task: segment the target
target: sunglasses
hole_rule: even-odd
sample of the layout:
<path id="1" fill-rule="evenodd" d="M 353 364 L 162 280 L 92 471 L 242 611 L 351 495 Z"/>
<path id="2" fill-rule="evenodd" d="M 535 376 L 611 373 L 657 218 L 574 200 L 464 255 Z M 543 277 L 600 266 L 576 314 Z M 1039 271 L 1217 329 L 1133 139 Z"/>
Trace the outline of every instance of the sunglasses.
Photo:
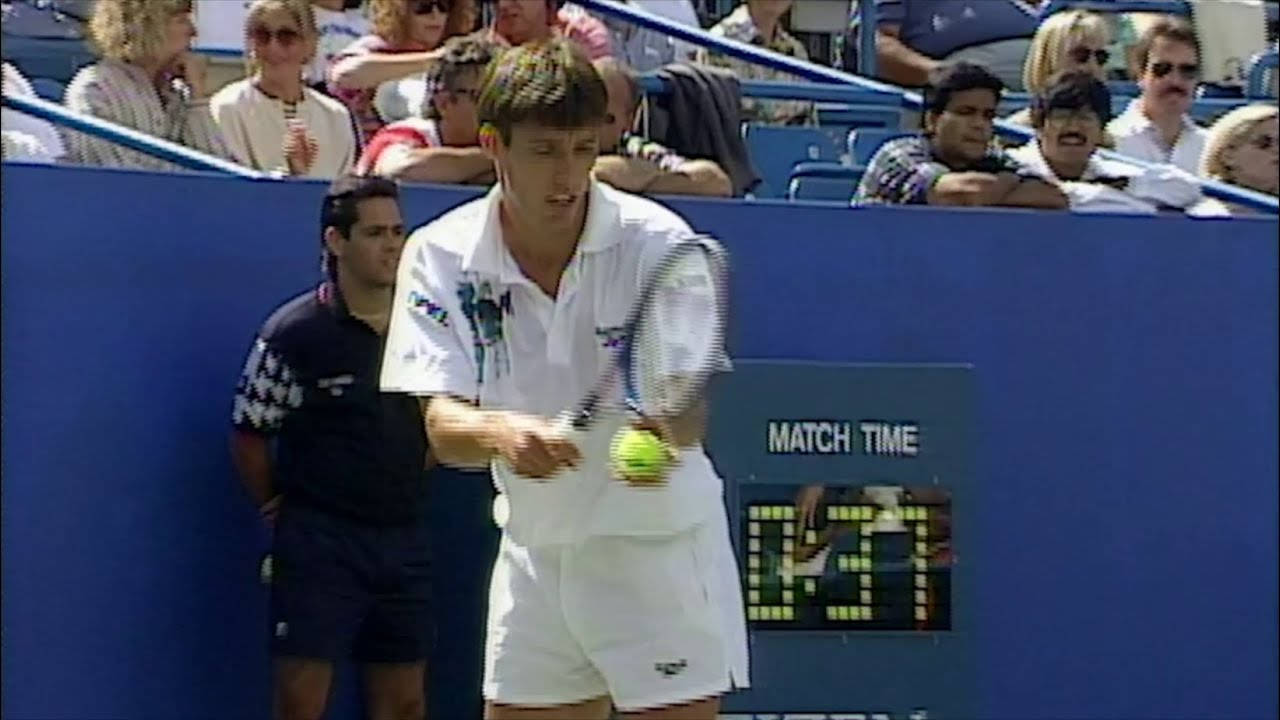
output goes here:
<path id="1" fill-rule="evenodd" d="M 1199 65 L 1188 63 L 1176 65 L 1166 61 L 1161 61 L 1151 65 L 1149 69 L 1153 76 L 1157 78 L 1162 78 L 1168 75 L 1176 69 L 1179 74 L 1183 79 L 1193 80 L 1199 77 Z"/>
<path id="2" fill-rule="evenodd" d="M 262 27 L 254 27 L 248 33 L 251 40 L 255 43 L 262 45 L 268 45 L 273 37 L 283 47 L 290 47 L 296 43 L 301 39 L 301 35 L 298 31 L 291 28 L 281 28 L 274 30 Z"/>
<path id="3" fill-rule="evenodd" d="M 417 15 L 427 15 L 436 12 L 447 14 L 450 10 L 451 0 L 417 0 L 411 4 L 411 13 Z"/>
<path id="4" fill-rule="evenodd" d="M 1093 49 L 1086 47 L 1076 47 L 1069 50 L 1067 54 L 1073 61 L 1079 64 L 1086 64 L 1092 56 L 1099 66 L 1104 66 L 1109 61 L 1110 53 L 1105 49 Z"/>

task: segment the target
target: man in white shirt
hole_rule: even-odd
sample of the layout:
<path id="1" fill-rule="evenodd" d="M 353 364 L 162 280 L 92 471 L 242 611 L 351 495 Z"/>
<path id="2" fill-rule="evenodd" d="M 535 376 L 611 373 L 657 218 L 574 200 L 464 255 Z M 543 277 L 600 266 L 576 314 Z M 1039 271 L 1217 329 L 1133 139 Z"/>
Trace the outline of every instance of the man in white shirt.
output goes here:
<path id="1" fill-rule="evenodd" d="M 609 477 L 608 440 L 627 420 L 610 419 L 572 440 L 550 419 L 577 403 L 607 366 L 643 278 L 670 244 L 693 233 L 679 216 L 655 203 L 614 190 L 590 177 L 607 108 L 606 88 L 586 56 L 561 39 L 511 49 L 491 66 L 480 94 L 481 144 L 494 160 L 498 182 L 487 196 L 454 209 L 412 234 L 401 262 L 382 376 L 382 387 L 423 396 L 428 436 L 441 463 L 490 468 L 507 512 L 494 514 L 504 532 L 491 583 L 484 683 L 487 719 L 605 720 L 613 704 L 626 718 L 714 720 L 722 692 L 747 685 L 746 637 L 737 567 L 729 537 L 721 481 L 701 447 L 701 409 L 672 423 L 679 454 L 663 486 L 643 488 Z"/>
<path id="2" fill-rule="evenodd" d="M 1139 69 L 1138 82 L 1142 93 L 1107 127 L 1119 153 L 1149 162 L 1170 164 L 1190 173 L 1196 174 L 1207 132 L 1195 124 L 1187 114 L 1193 102 L 1200 75 L 1198 42 L 1194 29 L 1184 20 L 1170 16 L 1151 24 L 1143 34 L 1136 47 L 1136 59 Z"/>
<path id="3" fill-rule="evenodd" d="M 1026 170 L 1062 188 L 1073 211 L 1155 214 L 1159 208 L 1186 208 L 1202 197 L 1195 176 L 1168 165 L 1145 168 L 1099 157 L 1096 152 L 1110 114 L 1111 98 L 1107 85 L 1087 71 L 1068 71 L 1053 78 L 1046 89 L 1033 99 L 1030 114 L 1037 137 L 1022 147 L 1010 151 L 1009 155 Z"/>

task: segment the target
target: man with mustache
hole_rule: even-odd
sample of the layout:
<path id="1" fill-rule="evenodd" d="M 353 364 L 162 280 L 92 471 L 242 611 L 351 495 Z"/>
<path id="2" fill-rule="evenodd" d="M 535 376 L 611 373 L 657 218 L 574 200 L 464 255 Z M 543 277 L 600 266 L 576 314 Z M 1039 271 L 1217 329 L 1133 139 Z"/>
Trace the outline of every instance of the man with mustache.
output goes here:
<path id="1" fill-rule="evenodd" d="M 1198 42 L 1194 29 L 1184 20 L 1170 16 L 1153 23 L 1142 35 L 1136 47 L 1136 61 L 1139 68 L 1138 81 L 1142 93 L 1107 127 L 1119 153 L 1150 162 L 1171 164 L 1189 173 L 1196 173 L 1207 135 L 1206 131 L 1196 125 L 1187 114 L 1193 102 L 1200 74 Z"/>
<path id="2" fill-rule="evenodd" d="M 1195 177 L 1172 166 L 1162 165 L 1147 169 L 1099 157 L 1096 153 L 1107 121 L 1110 117 L 1111 99 L 1107 86 L 1087 70 L 1062 72 L 1031 102 L 1030 115 L 1036 139 L 1008 153 L 1027 170 L 1060 187 L 1066 195 L 1073 210 L 1084 212 L 1123 212 L 1153 214 L 1161 207 L 1184 208 L 1200 200 L 1200 190 Z"/>
<path id="3" fill-rule="evenodd" d="M 941 66 L 932 76 L 930 84 L 924 91 L 924 134 L 889 141 L 874 154 L 854 195 L 852 204 L 923 204 L 953 206 L 992 206 L 1060 209 L 1067 207 L 1066 198 L 1057 187 L 1025 171 L 1017 162 L 992 147 L 995 112 L 1004 84 L 983 66 L 961 61 Z"/>

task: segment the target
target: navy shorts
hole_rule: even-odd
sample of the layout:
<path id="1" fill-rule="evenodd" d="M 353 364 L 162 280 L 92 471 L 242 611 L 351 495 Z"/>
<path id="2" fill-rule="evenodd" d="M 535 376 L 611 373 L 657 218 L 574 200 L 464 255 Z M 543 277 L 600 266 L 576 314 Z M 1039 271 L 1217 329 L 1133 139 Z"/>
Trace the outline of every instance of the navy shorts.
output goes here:
<path id="1" fill-rule="evenodd" d="M 380 527 L 367 525 L 309 507 L 290 505 L 286 501 L 277 519 L 274 536 L 271 585 L 270 630 L 273 655 L 336 660 L 350 657 L 364 663 L 412 663 L 426 660 L 434 638 L 431 608 L 429 543 L 425 520 L 412 526 Z"/>

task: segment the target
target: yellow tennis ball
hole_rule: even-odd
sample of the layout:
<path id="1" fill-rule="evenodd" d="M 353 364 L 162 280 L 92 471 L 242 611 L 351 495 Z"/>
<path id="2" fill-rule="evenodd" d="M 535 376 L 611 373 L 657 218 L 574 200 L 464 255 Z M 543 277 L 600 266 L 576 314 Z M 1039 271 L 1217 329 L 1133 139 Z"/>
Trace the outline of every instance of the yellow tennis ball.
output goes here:
<path id="1" fill-rule="evenodd" d="M 635 483 L 660 483 L 671 460 L 671 454 L 663 441 L 651 431 L 629 428 L 618 433 L 613 439 L 610 457 L 614 474 L 619 478 Z"/>

